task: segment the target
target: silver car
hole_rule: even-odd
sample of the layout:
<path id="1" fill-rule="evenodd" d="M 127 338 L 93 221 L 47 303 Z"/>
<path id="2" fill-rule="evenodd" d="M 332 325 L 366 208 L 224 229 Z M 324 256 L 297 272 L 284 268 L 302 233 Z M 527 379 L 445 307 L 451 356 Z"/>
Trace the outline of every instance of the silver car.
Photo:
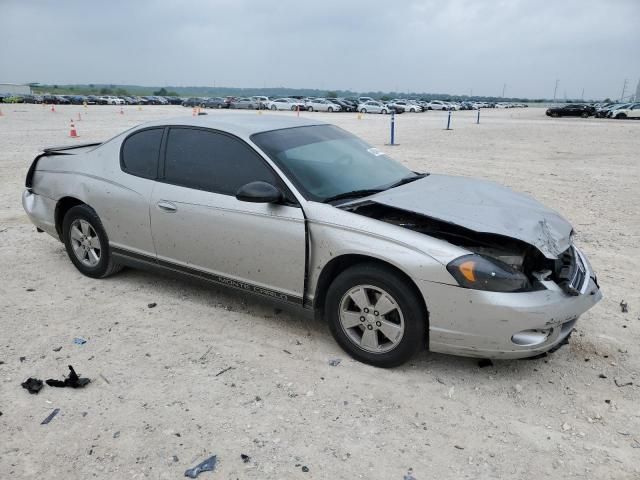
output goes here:
<path id="1" fill-rule="evenodd" d="M 400 365 L 421 349 L 473 357 L 512 358 L 534 356 L 557 347 L 567 339 L 580 315 L 602 299 L 596 277 L 583 253 L 574 244 L 571 224 L 530 197 L 493 183 L 469 178 L 413 172 L 346 131 L 327 123 L 291 117 L 219 114 L 153 122 L 133 128 L 104 143 L 45 149 L 33 162 L 27 175 L 23 206 L 35 226 L 63 242 L 73 264 L 85 275 L 102 279 L 126 266 L 163 269 L 306 308 L 326 319 L 337 342 L 356 359 L 384 368 Z"/>

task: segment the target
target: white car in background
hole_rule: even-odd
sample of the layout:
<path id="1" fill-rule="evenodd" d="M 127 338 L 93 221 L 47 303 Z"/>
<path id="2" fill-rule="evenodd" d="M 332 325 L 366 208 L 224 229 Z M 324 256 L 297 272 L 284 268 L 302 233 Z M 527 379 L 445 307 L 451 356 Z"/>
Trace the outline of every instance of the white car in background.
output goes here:
<path id="1" fill-rule="evenodd" d="M 315 99 L 311 99 L 306 102 L 306 109 L 309 111 L 337 112 L 341 110 L 341 107 L 337 104 L 325 99 L 321 98 L 317 98 Z"/>
<path id="2" fill-rule="evenodd" d="M 390 108 L 386 105 L 380 102 L 372 100 L 359 104 L 357 110 L 361 113 L 372 113 L 387 114 L 390 112 Z"/>
<path id="3" fill-rule="evenodd" d="M 255 102 L 258 107 L 258 109 L 263 109 L 267 108 L 267 104 L 268 104 L 270 100 L 269 97 L 265 96 L 252 96 L 251 99 Z"/>
<path id="4" fill-rule="evenodd" d="M 394 106 L 399 108 L 403 108 L 404 112 L 409 112 L 413 113 L 422 111 L 422 107 L 419 105 L 410 101 L 404 100 L 394 100 L 387 105 Z"/>
<path id="5" fill-rule="evenodd" d="M 434 101 L 430 101 L 427 105 L 428 110 L 451 110 L 451 109 L 450 105 L 446 102 L 437 100 L 432 100 Z"/>
<path id="6" fill-rule="evenodd" d="M 612 111 L 611 118 L 622 119 L 631 118 L 636 119 L 640 119 L 640 103 L 635 103 L 630 105 L 629 105 L 624 108 L 620 108 Z"/>
<path id="7" fill-rule="evenodd" d="M 277 110 L 289 110 L 294 111 L 298 109 L 305 110 L 306 108 L 304 103 L 294 99 L 288 98 L 279 98 L 268 102 L 266 105 L 267 108 L 274 111 Z"/>
<path id="8" fill-rule="evenodd" d="M 113 96 L 104 96 L 98 97 L 107 103 L 105 104 L 112 105 L 124 105 L 125 101 L 123 99 Z"/>

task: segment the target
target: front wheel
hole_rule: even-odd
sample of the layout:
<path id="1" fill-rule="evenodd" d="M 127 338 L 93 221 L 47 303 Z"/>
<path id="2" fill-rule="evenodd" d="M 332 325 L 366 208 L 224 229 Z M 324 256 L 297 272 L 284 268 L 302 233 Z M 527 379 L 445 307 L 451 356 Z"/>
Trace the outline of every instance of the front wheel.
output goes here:
<path id="1" fill-rule="evenodd" d="M 390 268 L 374 264 L 360 264 L 345 270 L 331 284 L 327 293 L 325 308 L 325 316 L 335 340 L 349 355 L 358 360 L 378 367 L 387 368 L 398 366 L 406 362 L 420 349 L 426 345 L 427 333 L 427 313 L 418 295 L 402 276 Z"/>
<path id="2" fill-rule="evenodd" d="M 277 109 L 278 108 L 274 105 L 272 105 L 271 108 L 272 111 L 276 111 Z"/>
<path id="3" fill-rule="evenodd" d="M 586 112 L 583 112 L 581 115 L 582 118 L 588 118 L 589 116 L 590 115 Z"/>
<path id="4" fill-rule="evenodd" d="M 627 115 L 623 113 L 620 113 L 615 116 L 616 119 L 626 119 L 627 117 Z"/>
<path id="5" fill-rule="evenodd" d="M 332 107 L 328 107 L 328 112 L 331 113 L 334 111 Z"/>
<path id="6" fill-rule="evenodd" d="M 382 109 L 381 112 L 381 114 L 385 114 L 384 115 L 388 114 L 388 111 L 386 109 Z"/>
<path id="7" fill-rule="evenodd" d="M 100 220 L 95 211 L 87 205 L 79 205 L 70 209 L 66 214 L 63 221 L 63 239 L 69 258 L 79 271 L 85 275 L 94 278 L 103 278 L 113 274 L 122 269 L 120 265 L 114 263 L 110 252 L 108 238 Z"/>
<path id="8" fill-rule="evenodd" d="M 365 114 L 367 113 L 367 110 L 364 108 L 363 107 L 360 111 L 360 113 Z"/>
<path id="9" fill-rule="evenodd" d="M 311 106 L 310 106 L 306 109 L 308 110 L 306 111 L 313 112 L 313 107 Z"/>

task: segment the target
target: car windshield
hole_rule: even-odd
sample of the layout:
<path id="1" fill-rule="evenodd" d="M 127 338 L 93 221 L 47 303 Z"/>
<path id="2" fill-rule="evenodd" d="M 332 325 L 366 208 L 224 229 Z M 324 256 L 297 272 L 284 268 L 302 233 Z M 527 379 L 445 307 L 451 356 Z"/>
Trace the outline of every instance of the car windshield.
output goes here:
<path id="1" fill-rule="evenodd" d="M 364 196 L 367 191 L 387 189 L 397 184 L 422 177 L 393 160 L 377 149 L 372 147 L 357 137 L 333 125 L 318 125 L 277 130 L 254 134 L 251 138 L 287 175 L 306 198 L 315 201 L 325 201 L 354 191 L 353 197 Z M 363 191 L 362 196 L 355 193 Z"/>

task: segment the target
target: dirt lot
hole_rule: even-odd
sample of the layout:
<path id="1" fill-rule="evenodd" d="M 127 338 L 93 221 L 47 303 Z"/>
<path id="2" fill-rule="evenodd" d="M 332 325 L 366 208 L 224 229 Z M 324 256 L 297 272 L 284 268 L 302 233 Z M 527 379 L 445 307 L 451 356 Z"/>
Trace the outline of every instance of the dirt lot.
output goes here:
<path id="1" fill-rule="evenodd" d="M 2 105 L 0 128 L 0 478 L 62 478 L 67 479 L 182 478 L 185 470 L 216 453 L 220 463 L 214 473 L 201 473 L 201 479 L 336 479 L 529 478 L 640 479 L 640 249 L 640 122 L 546 118 L 540 108 L 482 111 L 481 125 L 474 124 L 474 112 L 455 112 L 452 131 L 445 131 L 445 113 L 398 115 L 397 147 L 386 147 L 389 117 L 373 115 L 358 120 L 355 114 L 302 114 L 327 119 L 355 133 L 416 170 L 484 177 L 532 194 L 570 219 L 599 277 L 606 299 L 580 319 L 570 345 L 541 360 L 495 362 L 493 367 L 479 369 L 476 360 L 424 352 L 403 368 L 382 371 L 350 360 L 335 344 L 326 326 L 306 314 L 234 292 L 130 270 L 103 281 L 84 277 L 70 264 L 62 244 L 34 230 L 23 211 L 20 200 L 26 170 L 40 147 L 82 141 L 99 141 L 146 120 L 192 113 L 181 107 L 125 107 L 123 116 L 117 107 L 57 107 L 57 114 L 39 105 Z M 28 377 L 62 377 L 70 363 L 93 382 L 83 390 L 45 388 L 36 397 L 19 386 Z M 80 112 L 79 140 L 70 139 L 68 120 Z M 39 423 L 56 407 L 61 411 L 47 426 Z M 88 340 L 83 346 L 72 343 L 75 336 Z M 628 302 L 628 313 L 621 313 L 620 300 Z M 343 359 L 338 366 L 328 366 L 329 359 Z M 222 115 L 256 114 L 230 111 Z M 240 453 L 252 458 L 243 464 Z"/>

